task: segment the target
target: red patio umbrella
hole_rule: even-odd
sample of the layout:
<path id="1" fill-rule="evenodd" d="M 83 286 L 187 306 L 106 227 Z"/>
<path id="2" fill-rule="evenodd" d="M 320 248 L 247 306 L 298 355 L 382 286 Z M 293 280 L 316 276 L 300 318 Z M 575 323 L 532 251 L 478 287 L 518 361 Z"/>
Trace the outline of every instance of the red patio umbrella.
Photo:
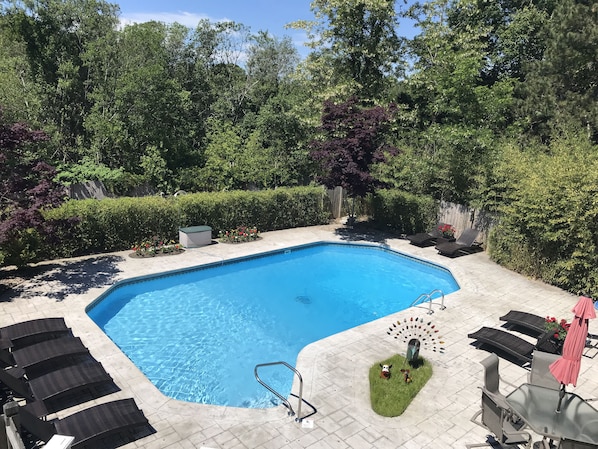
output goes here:
<path id="1" fill-rule="evenodd" d="M 560 412 L 561 403 L 565 393 L 565 387 L 568 383 L 576 386 L 580 368 L 583 351 L 585 347 L 588 334 L 588 327 L 589 319 L 597 318 L 593 302 L 590 298 L 583 296 L 582 295 L 572 310 L 574 314 L 574 318 L 571 323 L 565 339 L 562 352 L 562 356 L 550 365 L 550 371 L 553 375 L 562 385 L 559 401 L 556 411 Z"/>

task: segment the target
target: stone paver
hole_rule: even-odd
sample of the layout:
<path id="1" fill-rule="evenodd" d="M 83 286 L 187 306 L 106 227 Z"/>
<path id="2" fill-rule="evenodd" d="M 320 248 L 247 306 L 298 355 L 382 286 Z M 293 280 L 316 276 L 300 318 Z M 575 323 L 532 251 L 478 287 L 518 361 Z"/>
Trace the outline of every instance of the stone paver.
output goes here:
<path id="1" fill-rule="evenodd" d="M 431 319 L 443 334 L 446 349 L 444 353 L 421 351 L 432 364 L 435 374 L 401 417 L 382 418 L 372 411 L 369 402 L 368 370 L 373 363 L 406 350 L 385 334 L 387 325 L 398 319 L 426 315 L 427 307 L 415 307 L 310 344 L 299 355 L 297 367 L 304 379 L 304 396 L 318 411 L 311 418 L 314 427 L 306 428 L 288 416 L 284 407 L 262 410 L 231 408 L 180 402 L 163 396 L 94 323 L 85 315 L 85 307 L 117 281 L 316 241 L 360 240 L 367 241 L 367 237 L 353 236 L 339 224 L 263 233 L 260 241 L 239 245 L 216 244 L 188 250 L 182 255 L 141 260 L 128 257 L 128 252 L 51 262 L 40 273 L 17 288 L 16 293 L 0 298 L 0 326 L 38 317 L 62 316 L 110 373 L 122 390 L 95 402 L 103 402 L 123 397 L 133 397 L 156 430 L 155 434 L 123 447 L 157 449 L 302 449 L 362 449 L 463 447 L 467 444 L 485 442 L 487 432 L 469 420 L 479 407 L 482 376 L 480 361 L 489 354 L 472 346 L 467 334 L 483 325 L 499 327 L 499 317 L 512 308 L 547 315 L 569 318 L 577 298 L 561 290 L 510 272 L 492 262 L 484 252 L 452 259 L 438 255 L 433 247 L 418 248 L 397 237 L 382 240 L 390 248 L 441 264 L 451 270 L 462 289 L 445 297 L 446 310 L 435 307 Z M 586 397 L 598 397 L 598 379 L 592 379 L 595 359 L 583 358 L 579 386 L 570 389 Z M 527 370 L 501 359 L 501 376 L 516 384 L 526 381 Z M 91 404 L 87 404 L 57 413 L 60 418 Z M 591 322 L 590 331 L 598 325 Z"/>

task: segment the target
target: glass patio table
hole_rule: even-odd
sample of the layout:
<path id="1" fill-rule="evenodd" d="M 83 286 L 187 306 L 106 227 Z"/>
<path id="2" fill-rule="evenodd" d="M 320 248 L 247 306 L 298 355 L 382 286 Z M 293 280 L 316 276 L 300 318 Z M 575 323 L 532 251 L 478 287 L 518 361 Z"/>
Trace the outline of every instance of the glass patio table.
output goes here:
<path id="1" fill-rule="evenodd" d="M 561 404 L 561 411 L 557 414 L 556 409 L 561 391 L 530 384 L 523 384 L 507 396 L 506 400 L 516 414 L 522 418 L 530 428 L 538 434 L 553 439 L 565 439 L 598 445 L 598 411 L 582 398 L 574 393 L 566 392 Z"/>

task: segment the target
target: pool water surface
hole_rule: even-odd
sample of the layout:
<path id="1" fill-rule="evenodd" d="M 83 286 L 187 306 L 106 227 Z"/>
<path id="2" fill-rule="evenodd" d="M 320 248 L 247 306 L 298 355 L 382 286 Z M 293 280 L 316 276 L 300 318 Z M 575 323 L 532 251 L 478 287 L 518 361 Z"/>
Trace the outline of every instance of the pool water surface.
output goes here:
<path id="1" fill-rule="evenodd" d="M 449 271 L 439 266 L 375 245 L 336 243 L 317 243 L 225 262 L 121 282 L 115 285 L 88 307 L 88 315 L 165 395 L 179 400 L 209 404 L 253 408 L 264 408 L 278 405 L 278 399 L 257 382 L 253 375 L 256 364 L 284 361 L 293 366 L 301 349 L 312 342 L 407 308 L 420 294 L 439 289 L 446 295 L 460 288 Z M 290 394 L 294 374 L 282 365 L 260 369 L 260 377 L 286 397 Z"/>

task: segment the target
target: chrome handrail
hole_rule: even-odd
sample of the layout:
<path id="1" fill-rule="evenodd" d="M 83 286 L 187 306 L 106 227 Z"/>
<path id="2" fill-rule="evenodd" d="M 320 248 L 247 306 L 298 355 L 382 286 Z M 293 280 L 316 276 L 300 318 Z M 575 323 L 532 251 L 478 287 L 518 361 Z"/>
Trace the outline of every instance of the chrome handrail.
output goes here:
<path id="1" fill-rule="evenodd" d="M 447 308 L 444 304 L 444 294 L 442 290 L 438 289 L 435 289 L 428 293 L 423 293 L 418 296 L 418 298 L 411 303 L 410 307 L 413 307 L 418 304 L 423 302 L 426 298 L 428 301 L 428 310 L 427 314 L 432 314 L 433 312 L 432 308 L 433 298 L 432 296 L 436 293 L 440 293 L 441 297 L 441 304 L 440 309 L 443 310 Z"/>
<path id="2" fill-rule="evenodd" d="M 280 365 L 284 365 L 295 373 L 299 379 L 300 386 L 299 388 L 297 418 L 296 416 L 295 421 L 299 422 L 303 419 L 301 416 L 301 406 L 303 399 L 302 400 L 303 380 L 301 374 L 293 367 L 287 363 L 283 361 L 277 361 L 279 362 L 274 362 L 259 364 L 255 366 L 254 371 L 255 377 L 258 382 L 281 400 L 288 409 L 288 416 L 294 416 L 295 414 L 294 410 L 288 400 L 261 379 L 258 374 L 258 368 L 267 366 Z"/>

